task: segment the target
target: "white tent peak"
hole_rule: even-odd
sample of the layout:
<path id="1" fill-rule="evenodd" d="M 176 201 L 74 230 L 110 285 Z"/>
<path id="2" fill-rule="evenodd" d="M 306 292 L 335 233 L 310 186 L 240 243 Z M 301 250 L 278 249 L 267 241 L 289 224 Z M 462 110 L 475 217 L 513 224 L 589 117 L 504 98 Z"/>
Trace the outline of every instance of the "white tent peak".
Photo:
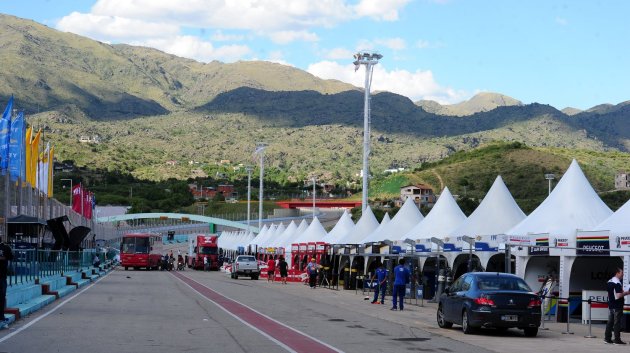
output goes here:
<path id="1" fill-rule="evenodd" d="M 297 228 L 297 226 L 294 221 L 291 221 L 290 223 L 282 233 L 277 236 L 275 240 L 271 241 L 270 246 L 275 247 L 284 247 L 286 242 L 289 238 L 295 231 Z"/>
<path id="2" fill-rule="evenodd" d="M 363 239 L 362 243 L 375 242 L 386 240 L 397 240 L 422 221 L 424 218 L 417 206 L 412 198 L 407 198 L 403 205 L 390 222 L 385 226 L 381 225 L 374 231 Z"/>
<path id="3" fill-rule="evenodd" d="M 348 211 L 344 209 L 344 211 L 340 218 L 332 229 L 325 238 L 325 241 L 331 244 L 337 244 L 340 239 L 346 235 L 353 229 L 355 225 Z"/>
<path id="4" fill-rule="evenodd" d="M 447 186 L 445 187 L 429 213 L 424 219 L 410 230 L 401 236 L 398 240 L 413 239 L 411 240 L 428 239 L 432 237 L 444 237 L 464 222 L 466 217 L 457 204 Z"/>
<path id="5" fill-rule="evenodd" d="M 365 236 L 365 234 L 369 234 L 380 225 L 369 206 L 363 212 L 361 217 L 352 230 L 352 231 L 343 237 L 337 242 L 340 244 L 359 244 Z"/>
<path id="6" fill-rule="evenodd" d="M 466 221 L 465 221 L 449 235 L 456 236 L 466 235 L 470 236 L 503 234 L 511 228 L 527 217 L 517 204 L 503 181 L 502 177 L 499 175 L 479 205 Z"/>
<path id="7" fill-rule="evenodd" d="M 320 241 L 324 241 L 323 237 L 324 238 L 327 233 L 326 231 L 317 217 L 315 217 L 309 226 L 300 236 L 296 238 L 294 242 L 298 243 L 313 242 Z"/>
<path id="8" fill-rule="evenodd" d="M 610 236 L 615 236 L 628 235 L 630 228 L 630 200 L 629 200 L 615 212 L 601 223 L 592 229 L 590 230 L 606 230 L 610 231 Z"/>
<path id="9" fill-rule="evenodd" d="M 513 235 L 525 235 L 529 233 L 549 233 L 554 235 L 574 238 L 578 229 L 584 230 L 596 227 L 612 214 L 611 210 L 599 197 L 588 181 L 577 161 L 573 160 L 567 170 L 549 196 L 525 219 L 506 233 Z"/>

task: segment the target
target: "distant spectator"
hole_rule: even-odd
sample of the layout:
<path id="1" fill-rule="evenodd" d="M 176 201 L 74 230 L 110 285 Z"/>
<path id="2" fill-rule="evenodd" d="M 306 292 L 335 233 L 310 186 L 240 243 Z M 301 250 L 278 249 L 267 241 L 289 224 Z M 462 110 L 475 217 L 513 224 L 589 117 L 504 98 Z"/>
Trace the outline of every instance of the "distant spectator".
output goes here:
<path id="1" fill-rule="evenodd" d="M 209 271 L 210 266 L 208 257 L 206 256 L 204 256 L 203 261 L 204 267 L 204 271 Z"/>
<path id="2" fill-rule="evenodd" d="M 280 276 L 282 281 L 282 285 L 287 283 L 288 271 L 288 264 L 285 260 L 283 256 L 282 255 L 279 259 L 278 267 L 280 272 Z"/>
<path id="3" fill-rule="evenodd" d="M 404 308 L 404 299 L 406 288 L 406 284 L 410 283 L 410 273 L 409 269 L 404 266 L 406 261 L 404 257 L 399 260 L 399 265 L 394 268 L 394 273 L 393 294 L 392 296 L 393 306 L 390 310 L 398 310 L 397 305 L 398 304 L 399 309 L 401 312 Z"/>
<path id="4" fill-rule="evenodd" d="M 270 258 L 267 263 L 267 267 L 268 281 L 274 282 L 275 280 L 275 266 L 276 268 L 275 260 L 272 258 Z"/>
<path id="5" fill-rule="evenodd" d="M 618 344 L 625 345 L 626 343 L 621 340 L 620 332 L 621 328 L 621 323 L 623 315 L 624 297 L 630 293 L 630 291 L 624 291 L 621 281 L 623 278 L 623 269 L 617 268 L 615 275 L 607 282 L 608 302 L 609 313 L 604 338 L 605 343 L 612 344 Z M 614 341 L 611 339 L 614 331 Z"/>
<path id="6" fill-rule="evenodd" d="M 309 277 L 309 284 L 312 290 L 316 288 L 316 283 L 318 272 L 319 265 L 316 263 L 316 259 L 314 258 L 313 257 L 306 267 L 306 271 Z"/>
<path id="7" fill-rule="evenodd" d="M 93 261 L 93 266 L 95 267 L 99 267 L 100 265 L 100 258 L 98 254 L 95 254 Z"/>
<path id="8" fill-rule="evenodd" d="M 5 318 L 4 314 L 4 310 L 6 307 L 7 274 L 8 262 L 9 261 L 13 260 L 13 255 L 12 251 L 10 247 L 0 240 L 0 301 L 1 301 L 0 305 L 1 309 L 0 316 L 0 327 L 8 327 L 8 318 Z"/>

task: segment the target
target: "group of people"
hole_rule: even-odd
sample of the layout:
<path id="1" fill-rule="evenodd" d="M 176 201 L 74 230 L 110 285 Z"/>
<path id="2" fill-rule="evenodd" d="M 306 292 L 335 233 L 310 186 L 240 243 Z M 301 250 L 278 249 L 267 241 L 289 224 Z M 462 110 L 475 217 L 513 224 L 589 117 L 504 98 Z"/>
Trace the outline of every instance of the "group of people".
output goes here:
<path id="1" fill-rule="evenodd" d="M 410 281 L 410 270 L 405 266 L 406 260 L 401 258 L 398 264 L 394 269 L 394 280 L 393 284 L 392 299 L 393 304 L 390 310 L 396 311 L 397 310 L 404 311 L 404 298 L 406 290 L 406 286 Z M 371 279 L 374 284 L 375 281 L 374 290 L 374 297 L 370 304 L 385 304 L 385 294 L 387 286 L 388 273 L 383 264 L 380 262 Z M 381 300 L 377 301 L 380 293 Z"/>
<path id="2" fill-rule="evenodd" d="M 282 284 L 286 284 L 288 275 L 288 264 L 283 256 L 279 256 L 278 260 L 269 259 L 267 263 L 267 267 L 268 281 L 275 282 L 275 275 L 276 267 L 279 271 L 280 275 Z"/>

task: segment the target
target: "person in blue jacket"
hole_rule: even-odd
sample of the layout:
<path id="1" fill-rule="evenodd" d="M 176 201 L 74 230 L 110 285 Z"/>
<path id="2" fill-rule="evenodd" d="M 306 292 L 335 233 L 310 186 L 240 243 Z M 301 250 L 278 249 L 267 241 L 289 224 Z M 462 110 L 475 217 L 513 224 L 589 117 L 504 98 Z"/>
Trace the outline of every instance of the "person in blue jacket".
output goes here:
<path id="1" fill-rule="evenodd" d="M 397 305 L 397 300 L 401 311 L 405 308 L 403 303 L 406 289 L 406 284 L 410 283 L 410 271 L 404 265 L 406 261 L 403 257 L 399 261 L 399 265 L 394 268 L 394 272 L 393 295 L 392 299 L 393 303 L 391 310 L 398 310 Z"/>
<path id="2" fill-rule="evenodd" d="M 379 304 L 378 300 L 379 292 L 381 293 L 381 299 L 380 304 L 384 304 L 384 300 L 387 283 L 387 271 L 384 267 L 382 263 L 379 263 L 378 267 L 372 277 L 372 281 L 376 281 L 376 285 L 374 288 L 374 298 L 371 304 Z"/>

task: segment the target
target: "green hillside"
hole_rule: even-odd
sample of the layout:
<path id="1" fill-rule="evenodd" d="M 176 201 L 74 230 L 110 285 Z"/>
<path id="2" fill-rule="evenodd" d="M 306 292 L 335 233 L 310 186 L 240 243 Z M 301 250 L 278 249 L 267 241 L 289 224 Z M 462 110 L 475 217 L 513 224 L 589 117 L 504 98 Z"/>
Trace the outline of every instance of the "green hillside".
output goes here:
<path id="1" fill-rule="evenodd" d="M 530 212 L 544 200 L 548 192 L 548 182 L 544 177 L 544 173 L 553 173 L 557 178 L 552 182 L 557 184 L 573 158 L 577 160 L 593 187 L 614 210 L 629 198 L 628 192 L 622 192 L 623 197 L 615 197 L 616 192 L 611 192 L 614 187 L 614 174 L 620 170 L 630 170 L 630 154 L 615 152 L 599 152 L 570 150 L 553 148 L 531 148 L 518 143 L 496 143 L 466 152 L 458 152 L 438 162 L 426 163 L 415 171 L 402 174 L 395 174 L 375 182 L 371 191 L 372 197 L 385 199 L 399 197 L 399 187 L 409 184 L 422 183 L 430 185 L 437 192 L 447 185 L 455 196 L 482 199 L 498 175 L 502 177 L 508 188 L 519 205 L 526 213 Z"/>

